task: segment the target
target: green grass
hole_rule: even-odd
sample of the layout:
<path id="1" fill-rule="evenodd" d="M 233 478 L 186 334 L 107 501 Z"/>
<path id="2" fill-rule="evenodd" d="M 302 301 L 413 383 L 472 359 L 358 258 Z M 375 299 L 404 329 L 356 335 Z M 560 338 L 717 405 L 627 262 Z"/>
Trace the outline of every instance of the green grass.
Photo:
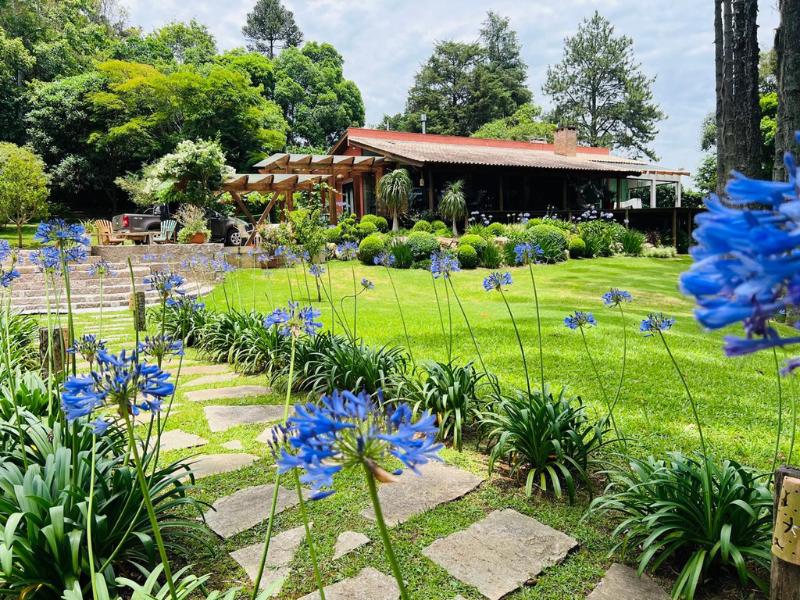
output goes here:
<path id="1" fill-rule="evenodd" d="M 30 224 L 22 226 L 22 248 L 28 249 L 38 247 L 39 243 L 32 239 L 38 225 L 38 224 Z M 12 248 L 18 248 L 18 235 L 16 227 L 13 225 L 7 225 L 5 226 L 0 226 L 0 239 L 8 241 Z"/>

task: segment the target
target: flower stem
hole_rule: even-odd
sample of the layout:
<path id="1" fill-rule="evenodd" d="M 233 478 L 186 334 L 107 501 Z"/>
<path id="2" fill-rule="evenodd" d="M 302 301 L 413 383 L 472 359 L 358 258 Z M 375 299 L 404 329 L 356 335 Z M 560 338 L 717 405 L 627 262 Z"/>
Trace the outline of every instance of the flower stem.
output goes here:
<path id="1" fill-rule="evenodd" d="M 98 594 L 95 585 L 95 569 L 93 545 L 92 537 L 93 531 L 93 520 L 94 496 L 96 461 L 96 448 L 97 436 L 93 432 L 92 441 L 90 467 L 90 479 L 89 494 L 87 512 L 87 523 L 86 527 L 87 543 L 87 548 L 90 571 L 91 585 L 93 598 L 97 600 Z"/>
<path id="2" fill-rule="evenodd" d="M 448 346 L 447 344 L 448 352 L 448 363 L 452 362 L 453 336 L 453 324 L 451 306 L 449 291 L 447 285 L 445 285 L 446 297 L 447 304 L 448 324 Z"/>
<path id="3" fill-rule="evenodd" d="M 412 363 L 412 367 L 415 368 L 415 363 L 410 340 L 405 319 L 397 290 L 388 266 L 384 265 L 391 285 L 393 290 L 401 321 L 407 346 L 408 353 Z"/>
<path id="4" fill-rule="evenodd" d="M 297 468 L 292 470 L 294 478 L 296 490 L 298 495 L 299 507 L 304 526 L 306 537 L 309 547 L 309 552 L 312 564 L 312 568 L 320 596 L 320 600 L 325 600 L 324 588 L 318 565 L 318 561 L 315 546 L 312 535 L 301 485 Z"/>
<path id="5" fill-rule="evenodd" d="M 613 409 L 598 369 L 590 351 L 583 327 L 579 326 L 578 328 L 581 334 L 586 354 L 594 373 L 609 412 L 608 418 L 610 421 L 617 437 L 620 438 L 621 436 L 616 424 L 613 414 Z"/>
<path id="6" fill-rule="evenodd" d="M 451 289 L 461 312 L 468 329 L 472 341 L 478 358 L 484 373 L 489 377 L 489 373 L 483 358 L 475 335 L 468 318 L 463 305 L 450 278 L 447 278 L 447 283 L 449 283 Z M 500 393 L 499 385 L 495 379 L 489 378 L 493 380 L 493 384 L 498 394 Z"/>
<path id="7" fill-rule="evenodd" d="M 778 418 L 774 454 L 772 463 L 772 467 L 770 472 L 769 483 L 771 483 L 775 473 L 777 466 L 780 449 L 780 440 L 782 435 L 783 419 L 783 401 L 782 386 L 780 370 L 780 366 L 777 354 L 777 349 L 773 346 L 772 350 L 775 369 L 777 388 L 778 412 Z"/>
<path id="8" fill-rule="evenodd" d="M 541 324 L 540 309 L 537 288 L 531 262 L 528 263 L 534 296 L 537 321 L 539 355 L 540 374 L 542 395 L 544 396 L 545 392 L 545 381 L 543 355 L 543 340 Z"/>
<path id="9" fill-rule="evenodd" d="M 446 340 L 446 334 L 445 330 L 442 310 L 437 288 L 437 284 L 436 280 L 431 272 L 431 279 L 435 296 L 440 323 L 441 330 L 442 334 L 442 338 Z M 447 285 L 445 282 L 445 287 Z"/>
<path id="10" fill-rule="evenodd" d="M 4 331 L 4 351 L 6 365 L 9 381 L 9 389 L 12 399 L 15 421 L 21 450 L 23 466 L 26 471 L 28 467 L 27 453 L 25 445 L 25 440 L 19 408 L 17 400 L 16 387 L 16 378 L 12 368 L 10 329 L 9 323 L 11 318 L 11 291 L 7 291 L 7 303 L 5 303 L 5 313 L 3 317 Z"/>
<path id="11" fill-rule="evenodd" d="M 331 331 L 332 335 L 335 335 L 335 323 L 336 319 L 334 317 L 338 318 L 334 305 L 332 297 L 333 291 L 332 284 L 331 271 L 330 264 L 327 270 L 328 286 L 330 289 L 330 295 L 324 285 L 322 287 L 330 304 L 332 313 L 331 324 Z"/>
<path id="12" fill-rule="evenodd" d="M 399 565 L 394 552 L 389 534 L 386 526 L 378 496 L 376 483 L 372 472 L 365 462 L 364 467 L 370 495 L 372 502 L 379 531 L 381 537 L 383 542 L 386 555 L 389 561 L 395 578 L 397 582 L 402 600 L 408 600 L 409 597 L 405 587 Z"/>
<path id="13" fill-rule="evenodd" d="M 791 404 L 792 426 L 790 437 L 789 450 L 787 460 L 787 464 L 792 464 L 792 460 L 796 434 L 797 424 L 797 411 L 796 392 L 793 385 L 791 385 L 792 381 L 790 381 L 791 389 Z"/>
<path id="14" fill-rule="evenodd" d="M 99 299 L 100 305 L 99 310 L 100 314 L 99 333 L 99 337 L 102 338 L 103 328 L 103 321 L 104 287 L 104 276 L 101 275 L 99 278 Z"/>
<path id="15" fill-rule="evenodd" d="M 353 284 L 353 293 L 354 305 L 353 312 L 354 310 L 353 332 L 354 342 L 357 337 L 357 296 L 356 277 L 354 268 L 351 264 L 351 269 Z"/>
<path id="16" fill-rule="evenodd" d="M 71 296 L 71 284 L 69 271 L 69 267 L 62 251 L 62 266 L 64 278 L 64 282 L 67 305 L 68 341 L 68 348 L 72 346 L 74 342 L 74 325 Z M 72 368 L 72 374 L 76 376 L 76 354 L 70 354 L 70 360 Z"/>
<path id="17" fill-rule="evenodd" d="M 168 558 L 150 495 L 147 480 L 144 474 L 139 453 L 136 442 L 132 422 L 126 407 L 123 411 L 125 421 L 128 434 L 129 442 L 133 455 L 135 469 L 145 505 L 153 532 L 154 537 L 164 569 L 165 576 L 172 600 L 177 600 L 177 595 Z"/>
<path id="18" fill-rule="evenodd" d="M 510 317 L 513 326 L 520 350 L 528 396 L 530 399 L 531 393 L 530 378 L 522 340 L 516 321 L 505 294 L 505 293 L 499 286 L 498 289 L 504 302 Z M 543 386 L 542 391 L 544 397 L 544 388 Z"/>

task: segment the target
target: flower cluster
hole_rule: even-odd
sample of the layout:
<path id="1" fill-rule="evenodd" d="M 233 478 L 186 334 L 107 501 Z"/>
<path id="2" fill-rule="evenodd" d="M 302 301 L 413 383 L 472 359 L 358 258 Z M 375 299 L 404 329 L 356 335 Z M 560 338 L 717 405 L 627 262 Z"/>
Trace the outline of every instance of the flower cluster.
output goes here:
<path id="1" fill-rule="evenodd" d="M 112 276 L 116 274 L 111 267 L 110 263 L 108 263 L 105 259 L 101 259 L 101 260 L 97 262 L 92 264 L 89 268 L 89 275 L 93 277 L 104 278 L 108 276 Z"/>
<path id="2" fill-rule="evenodd" d="M 174 385 L 169 381 L 170 375 L 154 365 L 139 361 L 136 353 L 127 354 L 124 350 L 117 356 L 102 349 L 97 352 L 97 368 L 88 375 L 82 376 L 72 376 L 65 381 L 62 396 L 62 408 L 69 421 L 84 417 L 105 406 L 115 407 L 121 416 L 128 414 L 138 415 L 141 410 L 156 412 L 160 410 L 162 399 L 174 393 Z"/>
<path id="3" fill-rule="evenodd" d="M 362 278 L 361 283 L 363 290 L 370 290 L 374 289 L 374 283 L 370 280 L 366 278 Z"/>
<path id="4" fill-rule="evenodd" d="M 788 182 L 756 181 L 735 172 L 726 189 L 728 196 L 724 204 L 716 195 L 706 200 L 706 211 L 696 217 L 697 227 L 693 233 L 697 244 L 690 250 L 695 262 L 681 278 L 681 291 L 695 297 L 698 307 L 695 313 L 699 322 L 707 328 L 717 329 L 739 322 L 744 324 L 745 338 L 725 337 L 726 353 L 733 355 L 799 342 L 798 336 L 782 338 L 769 323 L 769 318 L 791 306 L 800 305 L 800 197 L 800 172 L 792 156 L 787 154 L 785 161 L 789 178 Z"/>
<path id="5" fill-rule="evenodd" d="M 525 265 L 537 262 L 539 257 L 545 254 L 539 245 L 526 242 L 516 244 L 514 248 L 515 258 L 516 265 Z"/>
<path id="6" fill-rule="evenodd" d="M 431 254 L 430 259 L 430 270 L 434 278 L 442 277 L 448 279 L 451 273 L 460 271 L 460 265 L 456 257 L 445 251 L 440 250 Z"/>
<path id="7" fill-rule="evenodd" d="M 336 251 L 336 256 L 341 260 L 351 260 L 356 258 L 358 250 L 358 246 L 355 242 L 349 241 L 341 244 L 337 246 Z"/>
<path id="8" fill-rule="evenodd" d="M 390 267 L 394 266 L 395 262 L 395 257 L 391 252 L 383 251 L 373 258 L 373 263 L 376 265 L 381 265 L 385 267 Z"/>
<path id="9" fill-rule="evenodd" d="M 675 318 L 663 316 L 663 313 L 650 313 L 647 318 L 643 319 L 640 326 L 640 332 L 645 333 L 647 338 L 653 335 L 657 332 L 663 332 L 668 330 L 675 324 Z"/>
<path id="10" fill-rule="evenodd" d="M 67 348 L 67 353 L 79 355 L 92 366 L 99 351 L 106 350 L 106 345 L 105 341 L 98 339 L 96 335 L 92 334 L 84 334 L 79 339 L 75 340 L 70 348 Z"/>
<path id="11" fill-rule="evenodd" d="M 11 250 L 9 243 L 5 240 L 0 240 L 0 286 L 7 288 L 11 285 L 14 279 L 20 277 L 19 271 L 15 268 L 18 260 L 17 254 Z M 10 259 L 10 265 L 7 269 L 1 264 Z"/>
<path id="12" fill-rule="evenodd" d="M 591 312 L 577 311 L 564 318 L 564 323 L 568 328 L 573 330 L 585 327 L 595 326 L 597 323 L 595 317 Z"/>
<path id="13" fill-rule="evenodd" d="M 299 308 L 299 303 L 295 302 L 289 302 L 288 307 L 276 309 L 264 319 L 264 325 L 266 328 L 277 327 L 280 335 L 287 337 L 298 337 L 304 333 L 313 337 L 322 326 L 322 323 L 315 320 L 320 317 L 321 313 L 320 311 L 310 306 Z"/>
<path id="14" fill-rule="evenodd" d="M 493 272 L 483 280 L 483 288 L 487 291 L 502 291 L 503 286 L 508 286 L 513 284 L 512 275 L 508 272 L 503 273 L 497 272 Z"/>
<path id="15" fill-rule="evenodd" d="M 139 342 L 137 349 L 140 355 L 148 356 L 153 358 L 160 362 L 168 355 L 179 356 L 184 356 L 184 350 L 182 340 L 174 340 L 172 337 L 164 335 L 156 335 L 151 338 L 146 336 L 143 342 Z"/>
<path id="16" fill-rule="evenodd" d="M 47 274 L 61 274 L 62 270 L 62 266 L 60 254 L 58 249 L 52 246 L 44 246 L 32 252 L 29 256 L 30 262 L 41 272 Z"/>
<path id="17" fill-rule="evenodd" d="M 180 295 L 184 293 L 180 288 L 185 283 L 185 279 L 181 276 L 168 270 L 166 271 L 156 271 L 152 273 L 143 280 L 146 285 L 149 285 L 150 289 L 157 292 L 162 301 L 165 301 L 176 293 Z"/>
<path id="18" fill-rule="evenodd" d="M 314 263 L 309 267 L 309 274 L 315 277 L 320 277 L 325 272 L 325 268 L 322 264 Z"/>
<path id="19" fill-rule="evenodd" d="M 68 224 L 61 218 L 40 223 L 34 236 L 35 240 L 54 249 L 60 263 L 66 265 L 85 262 L 88 257 L 87 249 L 91 244 L 91 239 L 86 233 L 85 228 L 79 224 Z M 53 255 L 51 250 L 48 259 L 52 263 Z M 49 270 L 53 270 L 52 265 Z"/>
<path id="20" fill-rule="evenodd" d="M 363 391 L 357 395 L 348 391 L 323 396 L 319 402 L 295 406 L 295 414 L 287 422 L 294 431 L 289 440 L 290 449 L 283 448 L 278 463 L 280 472 L 285 473 L 297 468 L 304 470 L 301 481 L 313 487 L 312 499 L 320 499 L 333 493 L 333 475 L 345 468 L 366 465 L 377 479 L 384 482 L 395 480 L 385 466 L 389 456 L 400 460 L 405 467 L 417 472 L 417 467 L 432 460 L 437 460 L 441 445 L 434 443 L 437 430 L 434 416 L 425 412 L 416 423 L 412 421 L 412 410 L 405 404 L 400 404 L 387 416 L 382 406 Z M 399 475 L 402 471 L 394 470 L 393 475 Z"/>
<path id="21" fill-rule="evenodd" d="M 215 274 L 224 276 L 227 273 L 235 271 L 235 267 L 227 261 L 224 255 L 213 258 L 207 262 L 210 268 Z"/>
<path id="22" fill-rule="evenodd" d="M 275 258 L 279 257 L 283 259 L 283 262 L 286 267 L 292 266 L 300 261 L 300 257 L 287 246 L 278 246 L 275 251 Z"/>
<path id="23" fill-rule="evenodd" d="M 205 308 L 205 304 L 197 300 L 195 296 L 182 295 L 184 296 L 171 297 L 166 300 L 166 307 L 175 308 L 182 312 L 193 312 L 201 310 Z"/>
<path id="24" fill-rule="evenodd" d="M 625 302 L 631 302 L 633 298 L 629 292 L 617 288 L 613 288 L 601 296 L 605 306 L 611 307 L 618 306 Z"/>

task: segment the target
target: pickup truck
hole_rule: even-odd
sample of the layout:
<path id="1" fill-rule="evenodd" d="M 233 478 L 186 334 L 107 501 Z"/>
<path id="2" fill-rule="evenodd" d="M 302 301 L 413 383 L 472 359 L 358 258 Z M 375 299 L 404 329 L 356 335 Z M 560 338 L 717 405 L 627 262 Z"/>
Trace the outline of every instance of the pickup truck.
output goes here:
<path id="1" fill-rule="evenodd" d="M 211 242 L 222 242 L 227 246 L 238 246 L 245 243 L 253 226 L 238 218 L 227 216 L 207 208 L 206 215 L 211 235 Z M 115 232 L 131 233 L 148 232 L 156 233 L 161 230 L 162 213 L 169 215 L 169 211 L 163 211 L 158 206 L 139 213 L 125 213 L 112 217 L 112 227 Z"/>

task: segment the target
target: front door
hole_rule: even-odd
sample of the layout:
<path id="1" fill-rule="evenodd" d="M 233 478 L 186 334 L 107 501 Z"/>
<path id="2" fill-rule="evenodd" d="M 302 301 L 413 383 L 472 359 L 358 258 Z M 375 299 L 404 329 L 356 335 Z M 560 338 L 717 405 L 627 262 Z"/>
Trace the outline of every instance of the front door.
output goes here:
<path id="1" fill-rule="evenodd" d="M 349 182 L 342 185 L 343 215 L 354 214 L 354 187 L 353 182 Z"/>

